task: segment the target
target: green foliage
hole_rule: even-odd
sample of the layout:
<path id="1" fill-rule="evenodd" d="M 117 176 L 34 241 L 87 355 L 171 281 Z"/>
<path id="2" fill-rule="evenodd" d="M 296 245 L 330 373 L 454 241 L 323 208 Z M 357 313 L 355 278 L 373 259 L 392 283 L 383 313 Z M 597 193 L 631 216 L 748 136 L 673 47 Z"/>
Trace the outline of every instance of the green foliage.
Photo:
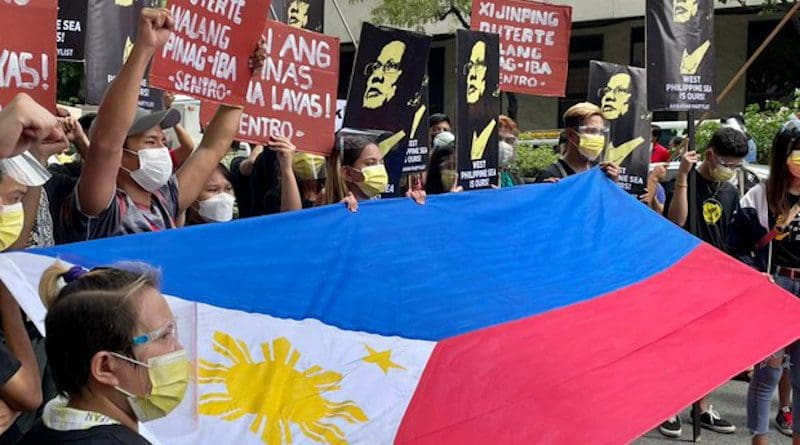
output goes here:
<path id="1" fill-rule="evenodd" d="M 784 103 L 777 101 L 768 101 L 762 106 L 755 104 L 748 105 L 743 114 L 748 133 L 753 137 L 758 149 L 757 164 L 768 164 L 771 151 L 772 142 L 775 135 L 786 121 L 790 119 L 791 115 L 800 109 L 800 88 L 794 91 L 792 100 L 788 103 Z M 704 152 L 707 145 L 714 133 L 720 129 L 721 125 L 717 119 L 713 121 L 704 121 L 698 128 L 696 135 L 696 147 L 699 152 Z"/>
<path id="2" fill-rule="evenodd" d="M 421 31 L 425 25 L 443 20 L 452 13 L 464 24 L 470 15 L 472 0 L 381 0 L 372 11 L 372 21 L 380 25 L 386 25 L 417 30 Z M 362 3 L 366 0 L 350 0 L 351 3 Z"/>
<path id="3" fill-rule="evenodd" d="M 83 64 L 78 62 L 57 62 L 58 81 L 57 90 L 57 101 L 62 104 L 73 105 L 84 102 L 81 90 L 81 83 L 83 76 Z"/>
<path id="4" fill-rule="evenodd" d="M 537 176 L 539 172 L 545 169 L 558 160 L 559 156 L 554 151 L 553 147 L 541 147 L 535 148 L 531 146 L 520 144 L 516 151 L 516 159 L 512 170 L 516 172 L 519 176 L 526 178 L 533 178 Z"/>
<path id="5" fill-rule="evenodd" d="M 715 120 L 713 121 L 704 121 L 697 127 L 695 138 L 695 149 L 700 153 L 704 153 L 710 140 L 713 136 L 721 127 L 719 120 Z"/>

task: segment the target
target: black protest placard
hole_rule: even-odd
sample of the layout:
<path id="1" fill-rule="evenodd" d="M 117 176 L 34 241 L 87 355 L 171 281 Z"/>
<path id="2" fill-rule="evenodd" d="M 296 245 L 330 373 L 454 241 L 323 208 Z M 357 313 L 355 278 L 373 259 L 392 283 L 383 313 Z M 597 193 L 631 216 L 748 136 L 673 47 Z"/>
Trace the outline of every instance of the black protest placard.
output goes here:
<path id="1" fill-rule="evenodd" d="M 457 137 L 456 141 L 457 153 L 458 183 L 466 190 L 487 188 L 498 184 L 498 119 L 500 111 L 499 70 L 499 35 L 473 31 L 459 30 L 457 34 Z"/>
<path id="2" fill-rule="evenodd" d="M 591 61 L 588 91 L 588 101 L 600 106 L 604 117 L 610 128 L 609 142 L 604 159 L 620 166 L 621 170 L 619 185 L 625 190 L 635 196 L 643 195 L 647 179 L 651 152 L 649 143 L 651 130 L 649 114 L 647 110 L 646 83 L 646 74 L 645 69 L 603 62 Z"/>
<path id="3" fill-rule="evenodd" d="M 88 0 L 88 12 L 86 26 L 86 51 L 85 55 L 86 97 L 87 104 L 100 104 L 108 86 L 118 73 L 133 47 L 138 27 L 138 20 L 142 8 L 161 5 L 159 0 L 128 0 L 124 1 Z M 139 106 L 149 109 L 159 109 L 163 107 L 163 93 L 159 90 L 149 88 L 146 73 L 141 82 L 140 89 Z"/>
<path id="4" fill-rule="evenodd" d="M 305 29 L 321 33 L 324 31 L 325 0 L 272 0 L 273 8 L 277 16 L 276 20 L 296 28 Z"/>
<path id="5" fill-rule="evenodd" d="M 418 108 L 415 112 L 407 147 L 403 173 L 416 173 L 426 170 L 427 166 L 429 150 L 428 143 L 428 137 L 429 129 L 427 125 L 429 114 L 429 92 L 428 77 L 426 74 L 420 92 L 420 102 Z"/>
<path id="6" fill-rule="evenodd" d="M 425 75 L 431 38 L 420 34 L 364 23 L 362 29 L 345 111 L 344 126 L 351 128 L 372 129 L 389 131 L 394 134 L 380 144 L 389 178 L 389 183 L 385 196 L 395 196 L 399 191 L 399 185 L 403 172 L 409 136 L 415 114 L 420 104 L 420 86 Z"/>
<path id="7" fill-rule="evenodd" d="M 88 3 L 86 1 L 64 0 L 59 0 L 59 5 L 56 35 L 58 60 L 71 61 L 81 61 L 84 59 L 85 37 L 85 30 L 86 24 Z"/>
<path id="8" fill-rule="evenodd" d="M 714 0 L 647 0 L 646 7 L 648 90 L 648 109 L 653 110 L 690 111 L 712 111 L 716 110 L 714 31 Z"/>

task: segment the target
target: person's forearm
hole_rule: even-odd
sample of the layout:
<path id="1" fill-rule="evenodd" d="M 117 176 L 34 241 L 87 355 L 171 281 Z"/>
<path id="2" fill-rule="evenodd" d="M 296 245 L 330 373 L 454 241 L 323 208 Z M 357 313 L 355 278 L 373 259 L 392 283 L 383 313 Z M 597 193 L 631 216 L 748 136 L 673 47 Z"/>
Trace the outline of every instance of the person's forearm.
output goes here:
<path id="1" fill-rule="evenodd" d="M 281 175 L 281 212 L 297 210 L 302 209 L 302 201 L 300 195 L 298 184 L 291 165 L 287 168 L 282 168 Z"/>
<path id="2" fill-rule="evenodd" d="M 675 183 L 675 187 L 669 209 L 668 214 L 668 218 L 677 225 L 682 227 L 685 225 L 688 218 L 688 181 L 686 176 L 679 175 Z"/>
<path id="3" fill-rule="evenodd" d="M 178 141 L 179 145 L 177 149 L 178 160 L 179 158 L 182 161 L 189 157 L 194 149 L 194 142 L 190 135 L 181 124 L 177 124 L 174 128 Z"/>
<path id="4" fill-rule="evenodd" d="M 21 411 L 32 410 L 41 403 L 41 381 L 38 363 L 30 340 L 22 318 L 22 314 L 17 303 L 4 285 L 0 282 L 0 310 L 2 314 L 2 326 L 5 339 L 9 349 L 21 364 L 19 372 L 21 385 L 18 392 L 20 400 L 4 400 L 13 408 Z"/>
<path id="5" fill-rule="evenodd" d="M 137 108 L 141 81 L 148 65 L 156 49 L 138 45 L 134 45 L 131 54 L 114 80 L 108 88 L 97 114 L 94 134 L 91 136 L 93 153 L 118 150 L 123 146 L 129 129 L 134 119 Z"/>
<path id="6" fill-rule="evenodd" d="M 221 158 L 229 151 L 231 143 L 238 128 L 242 112 L 242 108 L 223 105 L 218 108 L 214 117 L 207 127 L 205 133 L 198 149 L 209 149 L 219 153 Z"/>
<path id="7" fill-rule="evenodd" d="M 8 157 L 12 154 L 21 135 L 24 127 L 23 122 L 19 115 L 11 105 L 0 110 L 0 132 L 3 136 L 0 140 L 0 158 Z"/>

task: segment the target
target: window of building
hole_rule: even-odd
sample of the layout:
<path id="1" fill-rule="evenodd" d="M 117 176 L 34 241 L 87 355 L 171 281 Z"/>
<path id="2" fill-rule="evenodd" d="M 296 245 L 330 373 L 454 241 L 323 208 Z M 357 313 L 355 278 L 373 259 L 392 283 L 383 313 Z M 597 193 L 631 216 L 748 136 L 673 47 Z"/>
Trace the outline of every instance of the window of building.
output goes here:
<path id="1" fill-rule="evenodd" d="M 559 99 L 559 109 L 554 128 L 560 128 L 562 124 L 561 117 L 568 108 L 587 99 L 587 88 L 589 80 L 590 60 L 603 60 L 603 53 L 604 37 L 601 33 L 597 35 L 573 36 L 570 41 L 569 67 L 566 90 L 566 97 Z"/>
<path id="2" fill-rule="evenodd" d="M 797 74 L 800 70 L 800 46 L 797 41 L 800 36 L 800 30 L 790 22 L 781 31 L 754 63 L 747 72 L 746 89 L 746 104 L 754 103 L 761 104 L 768 100 L 775 100 L 785 102 L 791 100 L 794 90 L 800 87 L 800 78 Z M 765 39 L 774 29 L 778 21 L 751 21 L 748 26 L 748 57 L 752 55 Z"/>

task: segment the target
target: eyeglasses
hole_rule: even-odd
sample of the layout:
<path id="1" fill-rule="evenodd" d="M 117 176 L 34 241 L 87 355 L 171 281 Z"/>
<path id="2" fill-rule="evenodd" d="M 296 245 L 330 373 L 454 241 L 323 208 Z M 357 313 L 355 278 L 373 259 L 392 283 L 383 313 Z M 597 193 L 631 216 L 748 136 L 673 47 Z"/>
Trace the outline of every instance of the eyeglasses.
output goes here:
<path id="1" fill-rule="evenodd" d="M 131 341 L 134 346 L 141 346 L 159 340 L 173 339 L 177 340 L 177 320 L 171 320 L 156 330 L 145 334 L 134 337 Z"/>
<path id="2" fill-rule="evenodd" d="M 601 97 L 611 93 L 616 96 L 616 95 L 627 94 L 631 95 L 631 91 L 628 89 L 620 87 L 611 88 L 607 87 L 598 89 L 597 95 Z"/>
<path id="3" fill-rule="evenodd" d="M 470 61 L 463 66 L 463 75 L 468 75 L 473 68 L 480 73 L 485 72 L 488 68 L 485 61 L 481 61 L 475 62 Z"/>
<path id="4" fill-rule="evenodd" d="M 387 63 L 376 62 L 366 65 L 364 72 L 364 75 L 368 77 L 372 76 L 376 71 L 382 71 L 383 74 L 389 76 L 399 76 L 401 73 L 401 65 L 395 63 L 389 60 Z"/>
<path id="5" fill-rule="evenodd" d="M 741 160 L 735 161 L 726 160 L 721 158 L 717 158 L 717 162 L 718 164 L 730 169 L 735 170 L 740 168 L 743 166 L 743 162 Z"/>
<path id="6" fill-rule="evenodd" d="M 607 127 L 580 126 L 579 126 L 578 131 L 583 134 L 592 135 L 605 135 L 609 133 L 609 128 Z"/>

